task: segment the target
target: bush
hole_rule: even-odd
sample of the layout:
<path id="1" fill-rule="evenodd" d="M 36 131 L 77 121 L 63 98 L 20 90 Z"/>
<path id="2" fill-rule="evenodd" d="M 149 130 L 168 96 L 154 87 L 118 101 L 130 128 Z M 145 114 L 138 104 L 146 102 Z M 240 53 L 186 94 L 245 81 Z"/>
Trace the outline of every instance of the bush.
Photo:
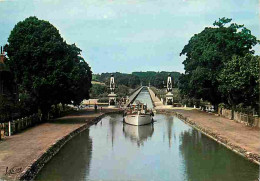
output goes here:
<path id="1" fill-rule="evenodd" d="M 101 103 L 108 103 L 109 102 L 109 98 L 107 97 L 103 97 L 99 99 L 98 102 Z"/>

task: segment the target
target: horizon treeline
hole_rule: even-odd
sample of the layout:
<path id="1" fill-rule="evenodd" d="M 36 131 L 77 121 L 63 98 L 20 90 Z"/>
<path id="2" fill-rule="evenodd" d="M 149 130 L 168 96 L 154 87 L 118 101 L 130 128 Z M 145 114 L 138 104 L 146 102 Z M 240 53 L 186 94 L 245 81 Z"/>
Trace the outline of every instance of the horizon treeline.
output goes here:
<path id="1" fill-rule="evenodd" d="M 138 86 L 142 85 L 146 86 L 150 85 L 158 88 L 164 88 L 166 85 L 168 75 L 170 74 L 174 82 L 174 87 L 178 87 L 179 78 L 181 74 L 180 72 L 172 71 L 173 72 L 165 71 L 158 72 L 154 71 L 145 71 L 147 72 L 139 71 L 141 72 L 138 71 L 130 73 L 113 72 L 109 73 L 93 74 L 92 79 L 93 81 L 97 81 L 105 83 L 108 85 L 109 83 L 109 79 L 112 74 L 114 75 L 116 83 L 119 85 L 124 85 L 128 87 L 135 88 Z"/>

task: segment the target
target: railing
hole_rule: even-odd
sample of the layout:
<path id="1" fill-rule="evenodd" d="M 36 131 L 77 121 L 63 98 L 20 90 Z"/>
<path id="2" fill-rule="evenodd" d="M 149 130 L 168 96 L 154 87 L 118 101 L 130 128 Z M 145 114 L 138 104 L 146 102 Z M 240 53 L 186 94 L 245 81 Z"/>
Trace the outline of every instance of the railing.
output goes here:
<path id="1" fill-rule="evenodd" d="M 20 132 L 41 122 L 43 122 L 42 121 L 38 114 L 33 114 L 33 115 L 19 119 L 15 120 L 5 123 L 1 123 L 0 126 L 0 130 L 2 130 L 0 134 L 1 134 L 0 138 L 5 136 L 9 136 Z"/>
<path id="2" fill-rule="evenodd" d="M 133 102 L 133 101 L 138 95 L 143 88 L 143 87 L 144 86 L 140 87 L 134 92 L 132 94 L 129 98 L 129 100 L 126 104 L 125 107 L 126 107 Z"/>
<path id="3" fill-rule="evenodd" d="M 41 118 L 41 114 L 35 114 L 22 118 L 18 119 L 8 122 L 4 123 L 0 123 L 0 139 L 6 136 L 10 136 L 14 134 L 18 133 L 28 128 L 36 125 L 43 122 L 43 121 Z M 54 118 L 63 116 L 70 113 L 74 111 L 73 109 L 69 108 L 68 110 L 68 108 L 64 110 L 59 112 L 58 115 L 54 116 L 56 115 L 52 112 L 51 111 L 48 115 L 48 119 L 54 119 Z"/>
<path id="4" fill-rule="evenodd" d="M 249 126 L 258 127 L 260 127 L 260 119 L 256 114 L 255 116 L 253 115 L 243 113 L 234 111 L 227 109 L 223 108 L 219 108 L 218 113 L 219 115 L 229 119 L 232 119 L 237 122 L 245 124 Z"/>

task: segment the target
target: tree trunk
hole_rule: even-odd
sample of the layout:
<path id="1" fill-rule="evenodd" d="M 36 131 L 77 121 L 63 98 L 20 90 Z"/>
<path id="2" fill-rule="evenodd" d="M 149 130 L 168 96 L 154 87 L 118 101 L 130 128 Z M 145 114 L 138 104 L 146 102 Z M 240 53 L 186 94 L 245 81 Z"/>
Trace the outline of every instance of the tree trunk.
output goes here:
<path id="1" fill-rule="evenodd" d="M 44 108 L 41 108 L 42 116 L 42 121 L 47 121 L 48 119 L 48 110 Z"/>
<path id="2" fill-rule="evenodd" d="M 218 114 L 218 104 L 216 103 L 212 105 L 214 106 L 214 112 L 217 112 Z"/>
<path id="3" fill-rule="evenodd" d="M 236 104 L 235 106 L 234 102 L 232 98 L 232 96 L 229 92 L 228 101 L 231 106 L 231 120 L 235 119 L 234 118 L 234 114 L 235 108 Z"/>

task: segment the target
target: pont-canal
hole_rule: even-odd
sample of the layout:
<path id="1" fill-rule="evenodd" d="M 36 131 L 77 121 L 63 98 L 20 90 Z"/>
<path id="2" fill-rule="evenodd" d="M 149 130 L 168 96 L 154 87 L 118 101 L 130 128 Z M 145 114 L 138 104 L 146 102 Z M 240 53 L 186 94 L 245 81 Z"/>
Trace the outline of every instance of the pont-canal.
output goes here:
<path id="1" fill-rule="evenodd" d="M 154 118 L 156 122 L 152 125 L 142 126 L 139 127 L 123 124 L 122 119 L 122 115 L 117 114 L 104 117 L 97 125 L 94 125 L 74 138 L 65 145 L 40 172 L 35 180 L 89 180 L 93 181 L 102 180 L 121 180 L 143 180 L 141 181 L 150 180 L 199 181 L 253 181 L 258 179 L 259 175 L 258 166 L 231 151 L 202 134 L 172 115 L 157 114 Z M 138 95 L 137 99 L 143 102 L 147 102 L 148 106 L 152 105 L 149 94 L 145 89 Z"/>

